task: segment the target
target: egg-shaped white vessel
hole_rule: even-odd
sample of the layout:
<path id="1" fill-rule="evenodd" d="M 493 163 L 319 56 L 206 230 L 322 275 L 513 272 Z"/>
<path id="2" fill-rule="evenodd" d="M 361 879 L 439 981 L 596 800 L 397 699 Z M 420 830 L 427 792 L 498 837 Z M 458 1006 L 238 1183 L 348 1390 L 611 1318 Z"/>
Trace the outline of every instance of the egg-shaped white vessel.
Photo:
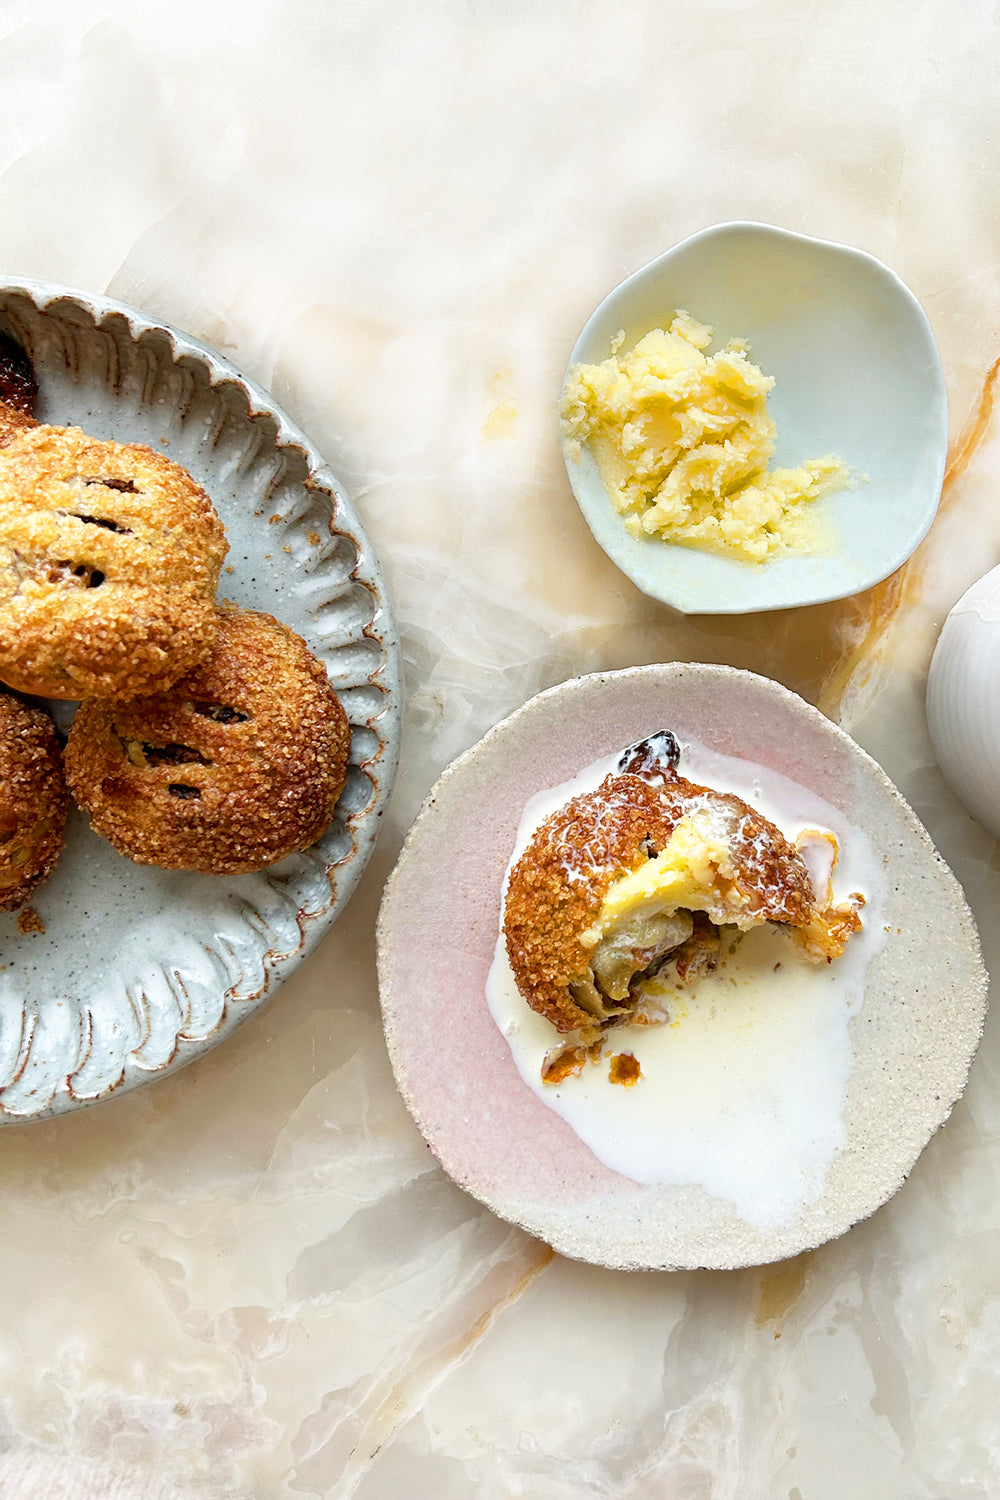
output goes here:
<path id="1" fill-rule="evenodd" d="M 960 598 L 944 623 L 931 664 L 926 701 L 928 726 L 934 750 L 946 780 L 972 816 L 995 837 L 1000 838 L 1000 566 L 983 576 Z"/>

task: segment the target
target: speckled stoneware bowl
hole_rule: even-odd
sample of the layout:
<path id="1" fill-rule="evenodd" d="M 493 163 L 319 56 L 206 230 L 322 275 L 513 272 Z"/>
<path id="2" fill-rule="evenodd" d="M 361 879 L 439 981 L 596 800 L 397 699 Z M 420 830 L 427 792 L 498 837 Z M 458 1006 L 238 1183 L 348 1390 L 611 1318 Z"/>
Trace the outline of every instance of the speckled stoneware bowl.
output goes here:
<path id="1" fill-rule="evenodd" d="M 316 449 L 262 390 L 206 345 L 131 308 L 46 283 L 9 280 L 0 285 L 0 331 L 12 334 L 28 349 L 40 383 L 38 419 L 124 442 L 147 443 L 188 468 L 209 493 L 225 524 L 230 547 L 219 596 L 273 613 L 303 636 L 326 666 L 351 722 L 351 769 L 331 827 L 313 848 L 255 875 L 219 878 L 132 865 L 95 834 L 79 811 L 71 813 L 65 851 L 53 876 L 31 898 L 46 931 L 20 934 L 15 914 L 0 914 L 0 1124 L 43 1118 L 120 1093 L 179 1067 L 219 1041 L 279 986 L 330 927 L 361 877 L 395 773 L 399 732 L 399 650 L 381 573 L 349 498 Z M 53 705 L 64 726 L 76 706 Z"/>
<path id="2" fill-rule="evenodd" d="M 887 266 L 863 251 L 755 223 L 727 223 L 704 229 L 637 271 L 610 293 L 587 322 L 570 356 L 569 365 L 603 361 L 620 330 L 627 351 L 651 328 L 666 326 L 679 308 L 715 329 L 714 349 L 736 336 L 750 340 L 753 361 L 777 381 L 767 403 L 777 425 L 777 446 L 771 466 L 790 466 L 833 452 L 866 481 L 815 502 L 815 513 L 835 539 L 831 551 L 750 564 L 653 539 L 632 538 L 613 507 L 588 449 L 577 458 L 563 446 L 572 491 L 598 543 L 640 589 L 686 613 L 752 612 L 835 600 L 872 586 L 904 563 L 929 529 L 938 505 L 947 450 L 947 403 L 941 362 L 927 318 L 915 296 Z"/>
<path id="3" fill-rule="evenodd" d="M 770 680 L 726 667 L 673 664 L 578 678 L 536 697 L 447 769 L 428 798 L 408 837 L 385 894 L 379 921 L 379 972 L 386 1036 L 399 1088 L 422 1133 L 452 1178 L 501 1215 L 570 1256 L 617 1268 L 732 1268 L 785 1258 L 841 1234 L 893 1195 L 963 1089 L 984 1021 L 987 981 L 973 920 L 958 885 L 914 815 L 875 762 L 814 708 Z M 600 1163 L 570 1127 L 523 1082 L 483 994 L 498 934 L 501 883 L 527 799 L 576 775 L 581 768 L 665 726 L 718 752 L 764 764 L 817 793 L 864 829 L 885 866 L 882 914 L 887 939 L 867 970 L 863 1003 L 849 1024 L 851 1062 L 843 1106 L 843 1142 L 814 1201 L 779 1228 L 757 1228 L 723 1199 L 692 1185 L 641 1186 Z"/>

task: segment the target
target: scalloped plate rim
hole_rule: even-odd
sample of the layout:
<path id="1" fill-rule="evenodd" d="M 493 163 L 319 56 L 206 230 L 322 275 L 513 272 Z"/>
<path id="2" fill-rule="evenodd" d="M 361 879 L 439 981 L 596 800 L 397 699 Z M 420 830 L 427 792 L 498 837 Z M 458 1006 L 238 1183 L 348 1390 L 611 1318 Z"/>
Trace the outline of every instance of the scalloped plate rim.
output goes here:
<path id="1" fill-rule="evenodd" d="M 206 370 L 210 389 L 235 386 L 247 401 L 246 422 L 269 419 L 276 428 L 274 448 L 296 451 L 306 464 L 302 488 L 329 495 L 334 533 L 346 536 L 358 556 L 349 576 L 370 593 L 373 613 L 362 634 L 380 645 L 383 659 L 369 674 L 368 683 L 384 694 L 383 706 L 365 724 L 379 739 L 373 754 L 350 764 L 367 774 L 374 793 L 364 808 L 343 818 L 353 848 L 336 861 L 324 861 L 327 888 L 314 910 L 299 909 L 296 919 L 300 940 L 293 952 L 279 941 L 258 954 L 261 981 L 251 995 L 234 996 L 237 981 L 221 991 L 223 1008 L 218 1022 L 204 1036 L 192 1039 L 183 1036 L 183 1021 L 176 1034 L 173 1053 L 167 1061 L 149 1067 L 136 1060 L 135 1049 L 126 1054 L 119 1080 L 95 1095 L 74 1094 L 67 1085 L 80 1064 L 64 1076 L 51 1100 L 36 1111 L 13 1111 L 0 1099 L 0 1126 L 14 1126 L 37 1123 L 108 1102 L 178 1070 L 217 1045 L 277 991 L 281 984 L 314 950 L 347 905 L 374 850 L 383 813 L 393 787 L 399 759 L 402 689 L 398 639 L 382 570 L 347 489 L 317 447 L 262 386 L 205 341 L 130 304 L 46 279 L 0 274 L 0 316 L 17 310 L 10 306 L 15 297 L 25 298 L 38 314 L 53 316 L 52 305 L 63 302 L 82 310 L 98 333 L 110 316 L 123 318 L 136 347 L 148 333 L 167 336 L 174 365 L 189 357 Z M 349 878 L 340 881 L 335 874 L 344 865 Z M 367 770 L 377 766 L 377 776 Z"/>

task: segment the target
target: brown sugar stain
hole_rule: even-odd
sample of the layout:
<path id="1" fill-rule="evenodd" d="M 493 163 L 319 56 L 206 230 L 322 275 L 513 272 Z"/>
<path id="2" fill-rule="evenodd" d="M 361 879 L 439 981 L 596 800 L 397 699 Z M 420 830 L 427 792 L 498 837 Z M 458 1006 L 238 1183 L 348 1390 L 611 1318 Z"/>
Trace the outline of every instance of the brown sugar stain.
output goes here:
<path id="1" fill-rule="evenodd" d="M 629 1088 L 633 1087 L 642 1077 L 640 1065 L 634 1055 L 630 1053 L 615 1054 L 610 1058 L 609 1073 L 610 1082 Z"/>
<path id="2" fill-rule="evenodd" d="M 755 1325 L 760 1328 L 779 1323 L 786 1318 L 799 1299 L 804 1289 L 813 1251 L 808 1251 L 792 1259 L 780 1263 L 762 1273 L 754 1315 Z M 780 1330 L 775 1330 L 775 1338 L 780 1337 Z"/>

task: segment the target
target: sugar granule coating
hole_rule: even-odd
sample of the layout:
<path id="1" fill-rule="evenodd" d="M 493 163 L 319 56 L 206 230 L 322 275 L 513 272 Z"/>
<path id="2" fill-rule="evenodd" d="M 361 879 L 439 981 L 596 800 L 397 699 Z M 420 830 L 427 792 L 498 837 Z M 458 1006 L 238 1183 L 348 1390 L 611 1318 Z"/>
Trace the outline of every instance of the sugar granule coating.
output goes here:
<path id="1" fill-rule="evenodd" d="M 44 712 L 27 706 L 9 695 L 0 694 L 0 910 L 12 910 L 22 905 L 39 884 L 51 873 L 63 846 L 65 824 L 69 799 L 63 775 L 60 747 L 53 724 Z"/>
<path id="2" fill-rule="evenodd" d="M 77 711 L 66 752 L 67 775 L 74 797 L 90 813 L 94 829 L 134 862 L 212 874 L 230 874 L 256 871 L 314 843 L 327 829 L 346 778 L 350 733 L 347 718 L 322 666 L 299 636 L 269 615 L 226 606 L 219 610 L 216 640 L 210 657 L 167 693 L 118 703 L 90 699 Z"/>
<path id="3" fill-rule="evenodd" d="M 40 426 L 16 433 L 0 451 L 0 680 L 22 691 L 52 698 L 112 697 L 122 699 L 167 689 L 207 654 L 215 634 L 215 590 L 227 546 L 222 525 L 207 495 L 183 468 L 147 447 L 94 440 L 78 429 Z"/>
<path id="4" fill-rule="evenodd" d="M 580 996 L 595 996 L 594 941 L 587 941 L 611 886 L 621 878 L 648 865 L 666 846 L 683 818 L 706 817 L 727 848 L 732 870 L 724 885 L 729 887 L 733 914 L 711 911 L 713 921 L 753 922 L 770 920 L 803 930 L 805 957 L 828 958 L 838 955 L 849 932 L 859 926 L 855 912 L 818 912 L 808 872 L 798 852 L 770 822 L 735 795 L 706 788 L 669 773 L 658 786 L 634 774 L 610 775 L 597 790 L 575 797 L 541 824 L 510 876 L 504 914 L 507 951 L 518 988 L 528 1005 L 564 1033 L 578 1031 L 585 1041 L 599 1034 L 601 1026 L 627 1006 L 596 1011 L 579 1004 Z"/>
<path id="5" fill-rule="evenodd" d="M 18 434 L 33 428 L 38 425 L 33 417 L 13 405 L 0 401 L 0 449 L 5 448 Z"/>
<path id="6" fill-rule="evenodd" d="M 0 334 L 0 448 L 4 447 L 20 432 L 38 425 L 33 416 L 38 393 L 38 385 L 30 359 L 20 345 L 6 335 Z"/>

